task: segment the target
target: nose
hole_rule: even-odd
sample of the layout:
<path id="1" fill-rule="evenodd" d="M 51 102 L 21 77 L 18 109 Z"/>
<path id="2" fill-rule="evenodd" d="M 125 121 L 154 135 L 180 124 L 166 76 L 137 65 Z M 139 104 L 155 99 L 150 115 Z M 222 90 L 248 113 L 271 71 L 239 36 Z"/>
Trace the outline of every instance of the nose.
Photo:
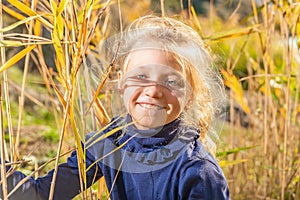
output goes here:
<path id="1" fill-rule="evenodd" d="M 152 85 L 146 86 L 144 89 L 146 95 L 152 98 L 159 98 L 163 97 L 163 88 L 164 90 L 163 86 L 162 86 L 158 84 L 154 84 Z"/>

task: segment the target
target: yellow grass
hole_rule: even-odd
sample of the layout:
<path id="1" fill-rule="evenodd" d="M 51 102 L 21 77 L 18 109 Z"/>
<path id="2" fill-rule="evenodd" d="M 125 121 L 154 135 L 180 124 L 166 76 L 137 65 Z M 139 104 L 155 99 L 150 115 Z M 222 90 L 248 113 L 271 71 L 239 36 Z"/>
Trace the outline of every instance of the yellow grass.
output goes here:
<path id="1" fill-rule="evenodd" d="M 85 184 L 85 150 L 81 145 L 87 133 L 92 130 L 101 130 L 111 118 L 109 76 L 113 71 L 110 64 L 101 72 L 95 86 L 90 73 L 94 65 L 99 70 L 100 43 L 119 27 L 119 31 L 132 20 L 141 15 L 153 13 L 163 16 L 173 16 L 189 24 L 197 30 L 207 44 L 211 46 L 218 67 L 222 73 L 228 93 L 228 119 L 220 135 L 218 158 L 229 183 L 232 199 L 300 199 L 300 114 L 299 97 L 300 63 L 299 46 L 300 30 L 299 25 L 300 3 L 288 1 L 265 1 L 259 6 L 252 0 L 249 4 L 253 10 L 242 18 L 239 13 L 241 5 L 247 1 L 240 1 L 225 19 L 218 16 L 221 7 L 211 1 L 206 8 L 209 13 L 205 16 L 197 13 L 192 5 L 184 12 L 182 0 L 177 10 L 169 11 L 166 1 L 160 0 L 158 10 L 153 10 L 148 1 L 93 1 L 89 0 L 69 1 L 44 0 L 26 1 L 8 0 L 8 5 L 1 5 L 0 23 L 0 37 L 1 59 L 0 73 L 1 95 L 0 103 L 4 109 L 0 109 L 1 137 L 1 158 L 16 163 L 23 157 L 17 152 L 20 147 L 12 128 L 19 126 L 17 136 L 22 138 L 21 126 L 24 120 L 22 110 L 26 107 L 24 103 L 26 99 L 25 91 L 28 83 L 29 63 L 33 63 L 46 90 L 50 103 L 44 105 L 54 114 L 60 139 L 56 147 L 56 158 L 50 158 L 55 169 L 54 181 L 62 153 L 75 148 L 79 157 L 80 178 Z M 22 67 L 23 71 L 18 114 L 12 113 L 10 109 L 12 96 L 7 72 L 16 67 Z M 102 196 L 109 192 L 104 187 L 102 179 L 95 192 L 88 189 L 77 198 L 88 199 L 93 195 Z M 53 45 L 55 57 L 55 72 L 46 61 L 49 53 L 41 50 L 48 45 Z M 8 137 L 9 148 L 4 145 L 5 132 L 9 132 Z M 4 18 L 15 19 L 4 25 Z M 6 179 L 2 178 L 2 188 L 6 188 Z M 26 59 L 24 66 L 19 66 L 20 61 Z M 55 180 L 51 187 L 51 196 L 55 185 Z M 1 176 L 5 177 L 5 171 L 1 169 Z M 4 193 L 6 197 L 11 194 Z"/>

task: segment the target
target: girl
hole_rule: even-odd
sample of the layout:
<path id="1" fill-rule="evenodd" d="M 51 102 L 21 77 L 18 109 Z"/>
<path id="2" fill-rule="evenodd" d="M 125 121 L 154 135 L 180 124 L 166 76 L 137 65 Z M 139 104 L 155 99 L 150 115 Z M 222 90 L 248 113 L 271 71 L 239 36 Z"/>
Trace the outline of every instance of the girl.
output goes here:
<path id="1" fill-rule="evenodd" d="M 229 199 L 229 193 L 226 180 L 217 162 L 209 152 L 213 152 L 215 147 L 207 133 L 214 137 L 212 123 L 220 113 L 221 106 L 224 101 L 224 89 L 220 78 L 211 68 L 212 63 L 209 52 L 201 39 L 193 29 L 174 19 L 148 16 L 137 19 L 131 25 L 126 32 L 109 39 L 105 44 L 107 48 L 106 55 L 113 55 L 113 66 L 121 70 L 117 73 L 118 81 L 118 90 L 128 114 L 113 118 L 112 122 L 102 130 L 88 135 L 85 143 L 87 172 L 86 177 L 86 186 L 89 187 L 102 176 L 104 176 L 111 199 L 127 199 L 131 200 L 146 199 Z M 59 166 L 55 187 L 54 199 L 71 199 L 80 192 L 80 183 L 76 152 L 73 152 L 66 162 Z M 51 170 L 46 176 L 27 181 L 13 194 L 11 199 L 48 199 L 53 172 Z M 8 179 L 9 191 L 26 176 L 16 171 Z"/>

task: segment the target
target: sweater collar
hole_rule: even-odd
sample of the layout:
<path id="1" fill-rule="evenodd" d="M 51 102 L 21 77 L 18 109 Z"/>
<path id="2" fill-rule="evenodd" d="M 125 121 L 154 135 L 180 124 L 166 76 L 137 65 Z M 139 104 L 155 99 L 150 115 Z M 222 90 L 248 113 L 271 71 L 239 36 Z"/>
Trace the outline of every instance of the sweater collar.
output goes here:
<path id="1" fill-rule="evenodd" d="M 122 134 L 118 134 L 118 136 L 115 140 L 114 144 L 118 145 L 122 144 L 126 142 L 126 146 L 127 150 L 132 151 L 138 151 L 142 150 L 146 148 L 160 148 L 167 145 L 176 140 L 179 140 L 187 142 L 194 140 L 199 138 L 200 132 L 196 129 L 192 127 L 186 125 L 180 117 L 173 121 L 163 126 L 151 129 L 143 130 L 138 129 L 133 125 L 131 125 L 122 130 Z M 124 119 L 127 124 L 132 122 L 130 115 L 126 115 L 128 116 Z"/>

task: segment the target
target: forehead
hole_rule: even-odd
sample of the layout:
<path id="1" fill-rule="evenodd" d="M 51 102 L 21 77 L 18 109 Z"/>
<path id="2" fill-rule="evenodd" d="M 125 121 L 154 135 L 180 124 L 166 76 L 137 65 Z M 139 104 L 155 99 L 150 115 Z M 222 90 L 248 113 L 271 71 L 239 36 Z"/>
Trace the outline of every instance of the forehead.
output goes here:
<path id="1" fill-rule="evenodd" d="M 157 64 L 149 64 L 147 65 L 138 66 L 134 67 L 130 67 L 130 69 L 126 71 L 125 76 L 126 78 L 131 77 L 136 77 L 139 75 L 143 75 L 147 76 L 147 80 L 148 79 L 154 78 L 157 82 L 166 78 L 169 79 L 169 78 L 173 79 L 180 80 L 183 78 L 184 78 L 181 72 L 178 71 L 171 67 L 165 65 Z"/>
<path id="2" fill-rule="evenodd" d="M 178 71 L 181 71 L 181 68 L 179 64 L 171 53 L 158 49 L 143 49 L 139 50 L 136 50 L 130 53 L 127 58 L 125 63 L 124 70 L 124 71 L 128 71 L 133 69 L 134 68 L 142 66 L 153 65 L 161 65 L 168 66 Z"/>

